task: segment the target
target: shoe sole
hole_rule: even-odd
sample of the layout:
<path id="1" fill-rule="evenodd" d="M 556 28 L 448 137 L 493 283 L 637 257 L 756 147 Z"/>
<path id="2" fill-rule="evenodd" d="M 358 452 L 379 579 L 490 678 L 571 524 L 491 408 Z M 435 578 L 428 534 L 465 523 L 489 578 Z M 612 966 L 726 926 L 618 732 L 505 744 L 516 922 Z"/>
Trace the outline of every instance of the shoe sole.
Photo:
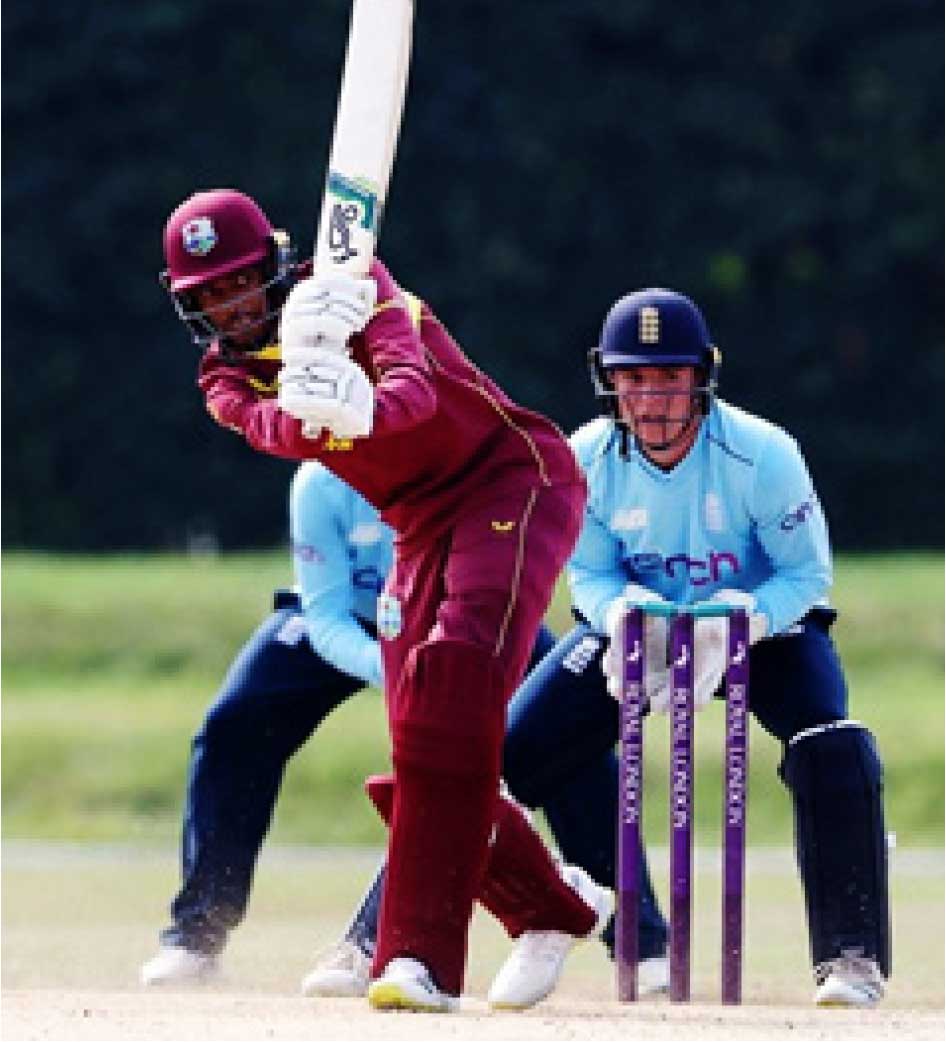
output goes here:
<path id="1" fill-rule="evenodd" d="M 822 996 L 816 996 L 815 1005 L 820 1008 L 833 1008 L 864 1009 L 876 1006 L 880 1000 L 880 996 L 857 995 L 850 992 L 846 994 L 838 992 L 829 992 Z"/>
<path id="2" fill-rule="evenodd" d="M 339 973 L 333 978 L 328 975 L 322 977 L 304 978 L 300 986 L 300 992 L 305 997 L 352 998 L 362 998 L 366 996 L 369 982 L 364 979 L 357 981 L 350 975 Z"/>
<path id="3" fill-rule="evenodd" d="M 203 985 L 216 983 L 220 981 L 222 974 L 219 969 L 208 969 L 195 974 L 177 975 L 169 975 L 154 977 L 140 977 L 140 984 L 144 987 L 150 988 L 159 987 L 186 987 L 190 986 L 199 987 Z"/>
<path id="4" fill-rule="evenodd" d="M 878 1004 L 879 999 L 866 998 L 862 1000 L 851 1001 L 840 998 L 816 999 L 815 1004 L 818 1008 L 831 1008 L 862 1009 L 874 1007 Z"/>
<path id="5" fill-rule="evenodd" d="M 447 1013 L 451 1010 L 442 1004 L 429 1003 L 410 995 L 396 982 L 377 981 L 370 986 L 367 997 L 370 1007 L 379 1010 L 403 1010 L 417 1012 Z"/>

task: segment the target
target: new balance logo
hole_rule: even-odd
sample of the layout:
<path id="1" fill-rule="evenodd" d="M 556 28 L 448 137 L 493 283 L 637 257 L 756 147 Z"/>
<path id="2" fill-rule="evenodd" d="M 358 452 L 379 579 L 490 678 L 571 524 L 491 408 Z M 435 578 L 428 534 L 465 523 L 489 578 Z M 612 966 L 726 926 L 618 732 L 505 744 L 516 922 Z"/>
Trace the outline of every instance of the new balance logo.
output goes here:
<path id="1" fill-rule="evenodd" d="M 582 674 L 598 653 L 602 645 L 602 640 L 594 636 L 589 635 L 584 637 L 571 650 L 562 661 L 562 668 L 576 675 Z"/>

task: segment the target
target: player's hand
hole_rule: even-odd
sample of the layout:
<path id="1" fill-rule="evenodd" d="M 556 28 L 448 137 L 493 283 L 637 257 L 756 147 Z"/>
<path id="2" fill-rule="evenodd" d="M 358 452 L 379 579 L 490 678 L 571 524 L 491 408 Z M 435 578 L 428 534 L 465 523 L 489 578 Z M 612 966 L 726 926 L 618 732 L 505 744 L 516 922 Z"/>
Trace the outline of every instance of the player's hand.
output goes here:
<path id="1" fill-rule="evenodd" d="M 751 592 L 729 588 L 725 588 L 718 591 L 709 598 L 710 601 L 728 604 L 743 608 L 749 616 L 749 642 L 752 646 L 768 635 L 768 619 L 766 615 L 758 611 L 756 598 Z"/>
<path id="2" fill-rule="evenodd" d="M 281 312 L 280 325 L 281 354 L 284 366 L 308 364 L 311 351 L 320 351 L 344 355 L 348 353 L 348 343 L 351 336 L 363 330 L 373 312 L 378 288 L 373 278 L 358 278 L 342 273 L 320 274 L 300 281 L 290 290 Z"/>
<path id="3" fill-rule="evenodd" d="M 724 618 L 697 619 L 694 624 L 693 659 L 693 682 L 694 708 L 701 709 L 709 703 L 719 688 L 725 672 L 728 657 L 727 644 L 727 624 Z"/>
<path id="4" fill-rule="evenodd" d="M 605 627 L 609 642 L 601 661 L 601 665 L 607 679 L 608 692 L 620 701 L 625 659 L 623 618 L 631 607 L 649 603 L 665 603 L 663 598 L 647 588 L 630 583 L 618 598 L 613 601 L 606 611 Z M 644 641 L 645 667 L 644 690 L 651 707 L 657 711 L 664 711 L 669 698 L 669 684 L 667 658 L 667 621 L 665 617 L 645 615 L 644 626 Z"/>
<path id="5" fill-rule="evenodd" d="M 279 376 L 278 402 L 281 409 L 302 421 L 308 430 L 316 433 L 326 428 L 337 438 L 365 437 L 371 433 L 374 407 L 374 392 L 368 377 L 357 363 L 336 353 L 313 351 L 308 354 L 309 361 L 303 365 L 284 366 Z"/>
<path id="6" fill-rule="evenodd" d="M 696 619 L 694 630 L 694 702 L 696 709 L 702 708 L 712 699 L 722 683 L 728 661 L 728 624 L 725 618 Z M 755 611 L 756 601 L 751 593 L 735 589 L 722 589 L 711 596 L 708 601 L 727 604 L 744 608 L 749 616 L 749 641 L 751 645 L 764 637 L 768 629 L 767 616 Z"/>

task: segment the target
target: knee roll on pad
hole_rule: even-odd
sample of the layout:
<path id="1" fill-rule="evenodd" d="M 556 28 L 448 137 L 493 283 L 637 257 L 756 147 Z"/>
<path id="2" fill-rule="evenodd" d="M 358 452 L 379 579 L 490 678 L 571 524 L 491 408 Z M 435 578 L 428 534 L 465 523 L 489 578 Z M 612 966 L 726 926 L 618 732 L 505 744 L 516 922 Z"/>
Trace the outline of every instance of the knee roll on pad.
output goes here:
<path id="1" fill-rule="evenodd" d="M 783 779 L 793 793 L 809 795 L 827 785 L 832 791 L 873 791 L 882 787 L 882 767 L 873 736 L 862 724 L 852 720 L 841 720 L 800 732 L 790 740 L 780 770 Z"/>
<path id="2" fill-rule="evenodd" d="M 472 643 L 453 640 L 427 641 L 413 650 L 407 660 L 392 724 L 394 761 L 409 761 L 428 770 L 453 774 L 482 773 L 498 774 L 505 723 L 506 690 L 502 670 L 489 651 Z"/>
<path id="3" fill-rule="evenodd" d="M 886 977 L 890 973 L 890 959 L 886 837 L 882 801 L 883 771 L 872 734 L 855 721 L 843 720 L 801 732 L 790 741 L 779 773 L 794 797 L 797 855 L 805 893 L 814 965 L 849 951 L 875 959 Z"/>

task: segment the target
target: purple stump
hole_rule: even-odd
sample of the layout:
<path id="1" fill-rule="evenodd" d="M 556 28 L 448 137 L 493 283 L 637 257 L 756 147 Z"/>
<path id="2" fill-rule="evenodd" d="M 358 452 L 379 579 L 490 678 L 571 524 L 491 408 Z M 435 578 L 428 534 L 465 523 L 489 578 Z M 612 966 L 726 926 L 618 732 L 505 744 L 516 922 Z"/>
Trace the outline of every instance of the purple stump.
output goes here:
<path id="1" fill-rule="evenodd" d="M 728 664 L 726 678 L 726 723 L 723 828 L 724 833 L 722 919 L 722 974 L 721 995 L 723 1004 L 738 1004 L 741 1000 L 745 848 L 748 771 L 748 700 L 749 666 L 748 616 L 744 610 L 732 610 L 729 614 Z"/>
<path id="2" fill-rule="evenodd" d="M 692 855 L 694 670 L 693 665 L 694 618 L 684 611 L 672 620 L 672 663 L 670 798 L 670 1000 L 676 1002 L 688 1001 L 690 996 L 690 934 Z"/>
<path id="3" fill-rule="evenodd" d="M 619 1002 L 629 1002 L 637 1000 L 638 928 L 640 893 L 640 852 L 643 782 L 643 729 L 642 724 L 644 704 L 644 615 L 640 608 L 630 610 L 624 620 L 624 641 L 623 688 L 620 712 L 620 744 L 618 814 L 616 945 L 617 990 Z"/>

